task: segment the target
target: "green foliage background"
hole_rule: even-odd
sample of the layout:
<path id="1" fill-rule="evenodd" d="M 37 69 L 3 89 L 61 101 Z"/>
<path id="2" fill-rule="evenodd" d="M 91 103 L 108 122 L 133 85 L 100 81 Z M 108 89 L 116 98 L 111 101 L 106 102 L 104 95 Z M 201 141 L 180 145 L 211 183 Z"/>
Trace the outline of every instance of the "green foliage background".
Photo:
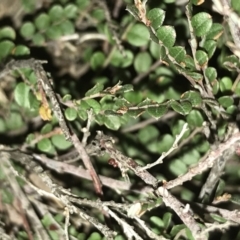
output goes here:
<path id="1" fill-rule="evenodd" d="M 0 20 L 0 61 L 2 68 L 11 59 L 23 59 L 32 57 L 49 61 L 45 68 L 51 75 L 54 88 L 58 94 L 66 118 L 81 140 L 83 135 L 82 130 L 86 125 L 90 108 L 94 116 L 90 130 L 91 134 L 90 139 L 94 137 L 97 130 L 102 130 L 116 139 L 116 146 L 127 156 L 132 158 L 142 165 L 151 163 L 171 148 L 177 134 L 181 132 L 184 123 L 188 123 L 189 130 L 182 139 L 183 144 L 161 164 L 152 169 L 151 173 L 159 179 L 171 180 L 187 172 L 209 150 L 212 143 L 204 135 L 202 126 L 205 121 L 210 129 L 220 140 L 224 138 L 229 122 L 235 121 L 240 93 L 239 74 L 239 57 L 226 45 L 227 41 L 232 41 L 228 27 L 221 16 L 212 10 L 210 4 L 194 0 L 190 1 L 187 19 L 184 5 L 177 5 L 178 1 L 148 1 L 146 15 L 149 22 L 144 23 L 137 9 L 130 0 L 121 1 L 118 10 L 115 1 L 106 1 L 106 5 L 100 1 L 80 0 L 39 1 L 39 6 L 28 0 L 21 0 L 22 14 L 17 23 L 12 21 L 14 17 L 11 13 Z M 22 69 L 1 80 L 0 95 L 0 125 L 1 143 L 13 146 L 24 146 L 34 152 L 43 153 L 53 158 L 71 150 L 72 146 L 57 129 L 58 122 L 55 116 L 48 116 L 50 121 L 42 121 L 44 113 L 39 113 L 42 103 L 35 73 L 30 69 Z M 170 209 L 162 206 L 145 214 L 144 220 L 154 232 L 171 240 L 185 227 Z M 239 161 L 235 160 L 228 164 L 216 191 L 216 196 L 228 192 L 234 196 L 235 203 L 239 196 Z M 88 181 L 58 174 L 55 178 L 78 195 L 90 199 L 96 199 L 92 185 Z M 207 175 L 195 176 L 192 181 L 173 190 L 175 196 L 182 201 L 195 202 Z M 114 168 L 108 164 L 108 156 L 93 159 L 98 174 L 122 180 L 119 168 Z M 104 191 L 106 200 L 129 202 L 140 201 L 144 196 L 130 192 L 119 194 L 109 188 Z M 78 227 L 70 226 L 70 234 L 78 239 L 103 239 L 93 228 Z M 238 239 L 240 233 L 235 228 L 223 233 L 214 233 L 210 238 L 215 239 L 217 235 L 222 239 Z M 135 186 L 143 184 L 134 174 L 129 173 L 131 181 Z M 238 1 L 231 1 L 233 10 L 239 15 L 240 9 Z M 120 235 L 115 239 L 125 239 L 124 232 L 115 225 L 115 229 Z M 8 202 L 11 195 L 1 189 L 3 199 Z M 18 239 L 27 239 L 24 231 L 20 228 Z M 193 239 L 187 231 L 181 239 Z M 42 221 L 45 226 L 52 224 L 45 217 Z M 230 200 L 226 208 L 237 208 Z M 53 232 L 52 239 L 58 239 Z M 63 218 L 58 221 L 63 225 Z"/>

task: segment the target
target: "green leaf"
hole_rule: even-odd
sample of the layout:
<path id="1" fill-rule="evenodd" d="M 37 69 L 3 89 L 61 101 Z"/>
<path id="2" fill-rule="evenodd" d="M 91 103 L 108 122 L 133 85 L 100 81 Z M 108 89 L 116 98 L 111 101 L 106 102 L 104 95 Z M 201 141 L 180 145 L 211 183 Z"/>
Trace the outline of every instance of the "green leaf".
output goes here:
<path id="1" fill-rule="evenodd" d="M 235 71 L 239 69 L 240 67 L 240 63 L 238 58 L 234 55 L 230 55 L 226 57 L 223 62 L 223 66 L 227 68 L 230 71 Z"/>
<path id="2" fill-rule="evenodd" d="M 140 19 L 138 15 L 139 15 L 139 12 L 135 5 L 132 5 L 128 4 L 126 8 L 126 9 L 133 17 L 139 21 L 140 21 Z"/>
<path id="3" fill-rule="evenodd" d="M 233 105 L 234 103 L 234 101 L 232 97 L 230 96 L 223 96 L 218 99 L 219 104 L 223 106 L 225 108 L 227 108 Z"/>
<path id="4" fill-rule="evenodd" d="M 186 227 L 184 224 L 180 224 L 182 225 L 174 225 L 173 228 L 172 228 L 170 233 L 172 237 L 173 236 L 174 237 L 175 236 L 183 229 Z"/>
<path id="5" fill-rule="evenodd" d="M 217 79 L 216 79 L 212 82 L 211 83 L 213 90 L 213 94 L 216 95 L 218 93 L 219 89 L 219 83 Z"/>
<path id="6" fill-rule="evenodd" d="M 172 218 L 172 213 L 166 212 L 168 213 L 165 213 L 163 217 L 164 227 L 165 230 L 168 229 L 169 226 L 171 222 Z"/>
<path id="7" fill-rule="evenodd" d="M 40 132 L 42 133 L 40 134 L 46 134 L 52 131 L 53 127 L 52 124 L 48 123 L 46 124 L 42 127 L 42 128 Z"/>
<path id="8" fill-rule="evenodd" d="M 200 12 L 193 16 L 191 20 L 192 26 L 194 30 L 196 36 L 201 37 L 202 37 L 208 33 L 212 26 L 212 18 L 210 14 L 204 12 Z"/>
<path id="9" fill-rule="evenodd" d="M 226 110 L 226 113 L 230 115 L 232 115 L 232 114 L 237 112 L 237 107 L 235 105 L 231 105 L 233 106 L 229 106 Z"/>
<path id="10" fill-rule="evenodd" d="M 60 24 L 61 30 L 63 35 L 70 35 L 76 32 L 75 31 L 74 25 L 71 21 L 67 20 L 66 20 Z"/>
<path id="11" fill-rule="evenodd" d="M 217 43 L 216 41 L 212 40 L 208 40 L 204 42 L 203 47 L 206 51 L 208 53 L 208 57 L 211 58 L 213 55 L 216 49 Z"/>
<path id="12" fill-rule="evenodd" d="M 89 8 L 90 3 L 89 0 L 76 0 L 76 3 L 78 7 L 80 10 L 85 10 L 88 6 Z"/>
<path id="13" fill-rule="evenodd" d="M 156 59 L 159 59 L 160 57 L 160 45 L 155 43 L 156 42 L 151 41 L 150 44 L 150 49 L 149 47 L 151 55 Z"/>
<path id="14" fill-rule="evenodd" d="M 51 151 L 53 147 L 51 141 L 47 138 L 45 138 L 41 140 L 37 143 L 37 147 L 40 151 L 45 152 L 47 153 Z"/>
<path id="15" fill-rule="evenodd" d="M 210 213 L 210 216 L 216 221 L 220 223 L 225 223 L 227 220 L 224 218 L 216 214 Z"/>
<path id="16" fill-rule="evenodd" d="M 183 62 L 185 61 L 186 53 L 185 48 L 180 46 L 176 46 L 169 48 L 169 52 L 170 56 L 172 56 L 178 64 L 179 63 Z"/>
<path id="17" fill-rule="evenodd" d="M 45 41 L 45 38 L 41 33 L 37 33 L 33 36 L 32 40 L 35 45 L 39 46 L 43 45 Z"/>
<path id="18" fill-rule="evenodd" d="M 220 86 L 221 93 L 222 92 L 231 91 L 232 87 L 232 80 L 228 77 L 225 77 L 221 78 L 219 82 Z"/>
<path id="19" fill-rule="evenodd" d="M 0 120 L 0 133 L 4 133 L 6 130 L 6 126 L 5 122 L 1 117 Z M 0 178 L 0 180 L 1 180 L 1 179 Z"/>
<path id="20" fill-rule="evenodd" d="M 165 18 L 165 11 L 161 10 L 163 9 L 157 8 L 153 8 L 155 9 L 151 9 L 147 14 L 147 18 L 151 21 L 151 26 L 156 30 L 161 26 Z"/>
<path id="21" fill-rule="evenodd" d="M 156 127 L 152 126 L 146 126 L 146 127 L 141 129 L 138 133 L 138 137 L 139 141 L 143 144 L 147 144 L 154 140 L 154 142 L 159 135 L 159 131 Z"/>
<path id="22" fill-rule="evenodd" d="M 78 115 L 81 119 L 85 121 L 85 119 L 86 121 L 88 117 L 87 112 L 86 110 L 78 109 Z"/>
<path id="23" fill-rule="evenodd" d="M 14 199 L 14 194 L 6 188 L 2 188 L 0 191 L 1 196 L 1 200 L 3 204 L 12 204 Z"/>
<path id="24" fill-rule="evenodd" d="M 187 75 L 193 79 L 193 80 L 199 82 L 197 81 L 202 81 L 203 77 L 200 73 L 195 72 L 191 72 L 187 71 L 186 74 Z"/>
<path id="25" fill-rule="evenodd" d="M 52 40 L 56 40 L 62 36 L 62 32 L 61 27 L 60 25 L 53 25 L 49 27 L 46 32 L 47 37 Z"/>
<path id="26" fill-rule="evenodd" d="M 182 101 L 179 103 L 176 101 L 172 100 L 170 103 L 170 105 L 174 111 L 178 112 L 180 114 L 185 115 L 189 114 L 189 113 L 192 109 L 192 104 L 188 101 Z"/>
<path id="27" fill-rule="evenodd" d="M 50 25 L 50 17 L 45 13 L 41 13 L 34 21 L 34 23 L 38 30 L 46 30 Z"/>
<path id="28" fill-rule="evenodd" d="M 201 105 L 202 103 L 202 98 L 199 92 L 193 91 L 189 91 L 185 92 L 183 95 L 182 93 L 181 100 L 186 100 L 190 102 L 194 107 L 197 106 Z"/>
<path id="29" fill-rule="evenodd" d="M 101 106 L 96 100 L 92 99 L 87 99 L 85 100 L 81 100 L 81 101 L 80 105 L 83 109 L 88 110 L 92 108 L 94 112 L 94 113 L 98 114 L 100 112 L 101 108 Z"/>
<path id="30" fill-rule="evenodd" d="M 185 64 L 185 68 L 189 69 L 190 70 L 195 70 L 195 65 L 194 61 L 192 57 L 188 55 L 186 55 L 184 60 Z"/>
<path id="31" fill-rule="evenodd" d="M 20 30 L 20 34 L 25 38 L 30 38 L 34 35 L 35 31 L 35 27 L 32 22 L 26 22 L 21 26 Z"/>
<path id="32" fill-rule="evenodd" d="M 168 134 L 164 134 L 160 139 L 158 145 L 159 145 L 158 148 L 158 152 L 161 153 L 168 151 L 172 146 L 174 142 L 174 139 L 172 135 Z"/>
<path id="33" fill-rule="evenodd" d="M 0 60 L 1 60 L 11 54 L 12 50 L 13 50 L 15 45 L 11 41 L 7 40 L 3 40 L 5 41 L 1 41 L 0 44 Z"/>
<path id="34" fill-rule="evenodd" d="M 128 50 L 125 51 L 125 56 L 126 54 L 125 58 L 119 50 L 115 50 L 113 53 L 112 58 L 110 64 L 116 67 L 125 68 L 131 65 L 133 61 L 134 57 L 132 52 Z"/>
<path id="35" fill-rule="evenodd" d="M 27 108 L 31 107 L 30 106 L 29 99 L 29 95 L 30 87 L 24 83 L 22 82 L 20 83 L 19 83 L 16 87 L 14 91 L 14 95 L 15 101 L 18 102 L 16 103 L 22 107 Z"/>
<path id="36" fill-rule="evenodd" d="M 23 45 L 19 45 L 14 49 L 13 53 L 15 56 L 19 56 L 30 55 L 30 49 L 27 47 Z"/>
<path id="37" fill-rule="evenodd" d="M 128 32 L 126 38 L 129 43 L 134 46 L 138 46 L 137 47 L 148 45 L 147 44 L 149 41 L 149 32 L 146 26 L 145 26 L 141 24 L 135 24 Z"/>
<path id="38" fill-rule="evenodd" d="M 217 71 L 216 69 L 212 67 L 209 67 L 205 69 L 204 74 L 205 72 L 205 77 L 210 81 L 208 82 L 212 82 L 217 79 Z"/>
<path id="39" fill-rule="evenodd" d="M 64 12 L 62 6 L 58 5 L 54 5 L 49 11 L 48 14 L 52 22 L 56 22 L 55 21 L 61 20 L 64 15 Z"/>
<path id="40" fill-rule="evenodd" d="M 200 111 L 194 109 L 194 110 L 191 111 L 186 117 L 187 121 L 189 125 L 189 126 L 196 127 L 201 127 L 204 121 L 203 117 Z"/>
<path id="41" fill-rule="evenodd" d="M 118 116 L 112 115 L 105 115 L 104 118 L 104 125 L 108 128 L 112 130 L 118 130 L 120 128 L 121 124 L 120 118 Z"/>
<path id="42" fill-rule="evenodd" d="M 203 51 L 202 50 L 198 50 L 198 52 L 197 50 L 195 56 L 199 66 L 203 68 L 208 64 L 208 58 L 207 54 Z"/>
<path id="43" fill-rule="evenodd" d="M 206 39 L 216 40 L 219 39 L 219 38 L 222 34 L 224 30 L 223 25 L 218 23 L 213 23 L 209 31 L 206 36 Z"/>
<path id="44" fill-rule="evenodd" d="M 97 8 L 99 9 L 94 9 L 91 13 L 91 17 L 92 17 L 100 22 L 101 20 L 102 22 L 105 18 L 105 14 L 103 9 Z"/>
<path id="45" fill-rule="evenodd" d="M 168 110 L 168 106 L 165 104 L 159 104 L 158 106 L 154 107 L 149 107 L 147 108 L 147 112 L 153 117 L 157 119 L 161 117 L 166 114 Z"/>
<path id="46" fill-rule="evenodd" d="M 87 240 L 102 240 L 102 236 L 97 232 L 93 232 L 88 238 Z"/>
<path id="47" fill-rule="evenodd" d="M 144 114 L 144 110 L 140 109 L 129 109 L 127 112 L 128 115 L 134 118 L 135 118 L 139 117 L 143 112 Z"/>
<path id="48" fill-rule="evenodd" d="M 158 228 L 163 228 L 164 227 L 164 223 L 161 218 L 160 218 L 156 216 L 152 216 L 150 219 L 151 222 L 155 224 Z"/>
<path id="49" fill-rule="evenodd" d="M 20 113 L 11 112 L 11 113 L 6 122 L 6 127 L 10 130 L 14 130 L 18 129 L 22 127 L 24 123 L 22 118 L 20 114 Z"/>
<path id="50" fill-rule="evenodd" d="M 103 66 L 105 60 L 105 56 L 102 52 L 98 51 L 99 52 L 95 52 L 91 58 L 90 63 L 93 70 L 95 70 Z"/>
<path id="51" fill-rule="evenodd" d="M 186 164 L 182 161 L 178 159 L 174 159 L 176 160 L 173 160 L 170 164 L 169 170 L 176 176 L 179 176 L 185 174 L 187 172 L 187 168 Z"/>
<path id="52" fill-rule="evenodd" d="M 195 239 L 192 234 L 191 230 L 188 228 L 185 229 L 186 236 L 188 240 L 195 240 Z"/>
<path id="53" fill-rule="evenodd" d="M 163 26 L 159 28 L 156 33 L 158 38 L 162 43 L 164 46 L 168 48 L 172 47 L 175 43 L 176 37 L 176 33 L 174 27 L 170 26 Z"/>
<path id="54" fill-rule="evenodd" d="M 77 111 L 73 108 L 67 108 L 64 113 L 65 113 L 65 115 L 66 119 L 70 121 L 74 121 L 77 117 Z"/>
<path id="55" fill-rule="evenodd" d="M 234 10 L 239 14 L 240 14 L 240 2 L 237 0 L 231 0 L 231 5 Z"/>
<path id="56" fill-rule="evenodd" d="M 69 4 L 65 6 L 64 11 L 64 15 L 66 18 L 73 19 L 77 17 L 78 10 L 77 6 L 76 6 L 73 4 Z"/>
<path id="57" fill-rule="evenodd" d="M 141 73 L 146 72 L 148 71 L 152 64 L 152 59 L 149 53 L 147 52 L 140 52 L 140 54 L 139 52 L 135 58 L 134 63 L 134 67 L 137 73 Z"/>
<path id="58" fill-rule="evenodd" d="M 7 39 L 5 38 L 12 40 L 14 40 L 16 38 L 16 34 L 14 29 L 12 27 L 6 26 L 8 27 L 4 27 L 0 29 L 0 39 Z"/>
<path id="59" fill-rule="evenodd" d="M 61 150 L 65 150 L 69 149 L 72 145 L 72 143 L 71 142 L 66 140 L 63 134 L 58 134 L 60 135 L 55 135 L 51 137 L 52 144 L 58 149 Z"/>
<path id="60" fill-rule="evenodd" d="M 85 96 L 89 96 L 100 93 L 104 88 L 104 85 L 101 83 L 97 83 L 96 85 L 85 93 Z"/>

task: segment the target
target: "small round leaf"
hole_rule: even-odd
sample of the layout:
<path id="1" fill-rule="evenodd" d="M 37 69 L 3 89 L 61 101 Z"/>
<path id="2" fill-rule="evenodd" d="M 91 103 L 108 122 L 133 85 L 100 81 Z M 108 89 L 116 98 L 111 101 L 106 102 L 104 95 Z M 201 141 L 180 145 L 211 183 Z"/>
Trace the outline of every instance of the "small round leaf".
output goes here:
<path id="1" fill-rule="evenodd" d="M 21 107 L 28 108 L 30 107 L 29 99 L 29 95 L 30 87 L 24 83 L 22 82 L 20 83 L 19 83 L 16 87 L 14 91 L 14 96 L 15 100 Z"/>
<path id="2" fill-rule="evenodd" d="M 61 135 L 56 135 L 52 136 L 51 140 L 54 146 L 60 150 L 65 150 L 72 146 L 72 143 L 71 142 L 66 140 L 63 134 L 59 134 Z"/>
<path id="3" fill-rule="evenodd" d="M 41 33 L 37 33 L 33 36 L 32 40 L 35 45 L 39 46 L 43 45 L 45 41 L 45 38 Z"/>
<path id="4" fill-rule="evenodd" d="M 14 49 L 13 54 L 16 56 L 20 56 L 29 55 L 30 53 L 30 49 L 27 47 L 23 45 L 19 45 Z"/>
<path id="5" fill-rule="evenodd" d="M 193 110 L 188 114 L 186 118 L 189 125 L 189 126 L 196 127 L 201 127 L 202 125 L 204 120 L 200 111 L 193 109 L 195 110 Z"/>
<path id="6" fill-rule="evenodd" d="M 9 55 L 10 55 L 15 46 L 13 42 L 6 40 L 2 41 L 0 43 L 0 60 L 7 57 Z"/>
<path id="7" fill-rule="evenodd" d="M 213 82 L 217 77 L 217 73 L 216 69 L 212 67 L 209 67 L 205 69 L 205 75 L 210 82 Z"/>
<path id="8" fill-rule="evenodd" d="M 185 100 L 180 102 L 179 104 L 177 101 L 172 100 L 170 103 L 170 105 L 174 111 L 178 112 L 179 114 L 186 115 L 192 110 L 192 104 L 188 101 Z"/>
<path id="9" fill-rule="evenodd" d="M 222 77 L 224 78 L 220 79 L 219 84 L 220 84 L 220 88 L 221 92 L 231 91 L 232 85 L 232 80 L 228 77 Z"/>
<path id="10" fill-rule="evenodd" d="M 134 67 L 136 71 L 136 72 L 140 73 L 147 72 L 152 64 L 152 59 L 149 53 L 147 52 L 140 52 L 140 54 L 139 52 L 135 58 L 134 63 Z"/>
<path id="11" fill-rule="evenodd" d="M 234 101 L 232 97 L 230 96 L 223 96 L 218 99 L 219 104 L 223 106 L 225 108 L 227 108 L 233 105 L 234 103 Z"/>
<path id="12" fill-rule="evenodd" d="M 38 30 L 45 30 L 49 27 L 50 23 L 50 18 L 47 14 L 43 13 L 41 14 L 36 18 L 34 22 L 36 27 L 37 27 Z"/>
<path id="13" fill-rule="evenodd" d="M 203 36 L 207 34 L 211 28 L 212 24 L 212 18 L 210 14 L 203 12 L 199 12 L 201 13 L 198 13 L 192 17 L 191 21 L 195 34 L 199 37 Z"/>
<path id="14" fill-rule="evenodd" d="M 204 51 L 200 50 L 197 50 L 195 56 L 197 61 L 200 67 L 205 67 L 203 66 L 207 65 L 208 61 L 208 56 Z"/>
<path id="15" fill-rule="evenodd" d="M 158 38 L 162 43 L 165 47 L 169 48 L 173 46 L 175 42 L 176 38 L 176 33 L 174 27 L 170 26 L 164 26 L 160 27 L 157 31 L 157 33 L 156 33 Z"/>
<path id="16" fill-rule="evenodd" d="M 77 12 L 78 10 L 77 6 L 76 6 L 73 4 L 69 4 L 65 6 L 64 11 L 64 15 L 66 18 L 73 19 L 77 16 Z"/>
<path id="17" fill-rule="evenodd" d="M 4 39 L 6 38 L 12 40 L 14 40 L 16 36 L 15 30 L 11 27 L 4 27 L 0 29 L 0 39 Z"/>
<path id="18" fill-rule="evenodd" d="M 90 61 L 91 66 L 93 70 L 95 70 L 101 67 L 103 64 L 105 60 L 105 55 L 101 52 L 95 52 L 92 57 Z"/>
<path id="19" fill-rule="evenodd" d="M 147 44 L 149 41 L 149 32 L 146 26 L 145 26 L 141 24 L 135 24 L 129 31 L 127 34 L 126 38 L 127 40 L 131 45 L 136 46 L 138 47 L 147 45 Z"/>
<path id="20" fill-rule="evenodd" d="M 157 8 L 153 8 L 155 9 L 151 9 L 147 14 L 147 18 L 151 21 L 151 26 L 156 30 L 161 26 L 165 18 L 165 11 L 161 10 L 163 9 Z"/>
<path id="21" fill-rule="evenodd" d="M 132 52 L 128 50 L 125 51 L 125 56 L 126 54 L 125 58 L 119 50 L 115 50 L 113 54 L 112 59 L 110 63 L 112 65 L 116 67 L 125 68 L 131 65 L 133 61 L 133 59 L 134 57 Z"/>
<path id="22" fill-rule="evenodd" d="M 49 11 L 49 16 L 52 22 L 54 22 L 62 19 L 62 17 L 64 13 L 62 6 L 58 5 L 54 5 Z"/>
<path id="23" fill-rule="evenodd" d="M 55 40 L 61 37 L 62 36 L 62 32 L 61 27 L 60 25 L 53 25 L 49 27 L 46 32 L 47 37 L 52 40 Z"/>
<path id="24" fill-rule="evenodd" d="M 43 152 L 49 152 L 51 151 L 53 146 L 52 145 L 51 141 L 49 139 L 45 138 L 45 139 L 40 140 L 37 144 L 38 149 Z"/>
<path id="25" fill-rule="evenodd" d="M 70 121 L 74 121 L 77 117 L 77 111 L 73 108 L 67 108 L 65 111 L 65 115 L 66 119 Z"/>
<path id="26" fill-rule="evenodd" d="M 22 26 L 20 30 L 20 34 L 25 38 L 31 38 L 35 32 L 35 27 L 32 22 L 25 22 Z"/>
<path id="27" fill-rule="evenodd" d="M 74 25 L 71 21 L 67 20 L 65 21 L 60 24 L 63 36 L 64 35 L 70 35 L 74 33 L 75 32 Z"/>

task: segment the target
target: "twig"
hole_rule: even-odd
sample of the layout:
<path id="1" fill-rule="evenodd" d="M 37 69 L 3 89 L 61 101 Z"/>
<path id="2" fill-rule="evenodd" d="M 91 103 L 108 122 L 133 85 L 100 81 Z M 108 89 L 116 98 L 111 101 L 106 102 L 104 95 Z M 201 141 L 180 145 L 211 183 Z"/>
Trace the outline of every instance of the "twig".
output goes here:
<path id="1" fill-rule="evenodd" d="M 66 206 L 65 209 L 65 213 L 64 211 L 65 215 L 65 222 L 64 226 L 65 238 L 67 240 L 69 240 L 69 236 L 68 232 L 69 222 L 70 217 L 69 210 Z"/>
<path id="2" fill-rule="evenodd" d="M 187 127 L 187 123 L 186 122 L 183 126 L 183 127 L 179 135 L 177 135 L 175 140 L 171 148 L 166 152 L 162 153 L 162 155 L 154 162 L 150 164 L 145 165 L 147 166 L 142 167 L 142 170 L 145 170 L 151 168 L 156 165 L 161 164 L 164 158 L 166 157 L 172 152 L 176 149 L 178 148 L 178 143 L 188 129 Z"/>
<path id="3" fill-rule="evenodd" d="M 197 165 L 189 169 L 189 171 L 185 174 L 177 178 L 166 183 L 165 186 L 168 189 L 178 186 L 183 184 L 183 182 L 190 180 L 195 176 L 200 174 L 213 166 L 213 165 L 224 153 L 224 152 L 237 145 L 240 140 L 240 133 L 235 133 L 232 137 L 225 142 L 221 144 L 214 150 L 210 150 L 206 156 L 207 156 L 200 160 Z"/>
<path id="4" fill-rule="evenodd" d="M 87 121 L 87 126 L 84 128 L 82 128 L 83 136 L 82 143 L 85 147 L 86 146 L 88 137 L 90 136 L 90 127 L 93 120 L 93 109 L 91 109 L 87 111 L 88 118 Z"/>
<path id="5" fill-rule="evenodd" d="M 32 68 L 36 75 L 38 80 L 43 88 L 46 94 L 49 98 L 52 104 L 53 111 L 58 118 L 59 124 L 66 139 L 67 140 L 71 141 L 81 157 L 85 166 L 89 171 L 93 180 L 94 188 L 98 194 L 102 195 L 101 183 L 99 178 L 91 162 L 89 157 L 86 152 L 83 145 L 79 140 L 75 133 L 72 134 L 71 130 L 68 126 L 57 98 L 55 93 L 52 88 L 51 84 L 44 69 L 43 70 L 42 64 L 48 61 L 43 61 L 32 59 L 28 60 L 24 60 L 14 61 L 14 60 L 7 64 L 4 69 L 0 73 L 0 78 L 8 74 L 12 71 L 21 68 Z"/>

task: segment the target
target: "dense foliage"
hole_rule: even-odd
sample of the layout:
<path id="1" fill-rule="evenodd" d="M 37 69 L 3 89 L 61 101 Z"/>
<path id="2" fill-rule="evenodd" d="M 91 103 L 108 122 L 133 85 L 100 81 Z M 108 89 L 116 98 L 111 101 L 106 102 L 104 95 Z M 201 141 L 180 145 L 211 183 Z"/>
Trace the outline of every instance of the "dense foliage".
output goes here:
<path id="1" fill-rule="evenodd" d="M 0 164 L 0 239 L 86 239 L 90 240 L 111 239 L 240 239 L 239 185 L 240 179 L 239 151 L 240 135 L 238 130 L 240 85 L 240 0 L 189 0 L 164 0 L 160 1 L 148 0 L 43 0 L 39 1 L 23 0 L 2 1 L 0 3 Z"/>

